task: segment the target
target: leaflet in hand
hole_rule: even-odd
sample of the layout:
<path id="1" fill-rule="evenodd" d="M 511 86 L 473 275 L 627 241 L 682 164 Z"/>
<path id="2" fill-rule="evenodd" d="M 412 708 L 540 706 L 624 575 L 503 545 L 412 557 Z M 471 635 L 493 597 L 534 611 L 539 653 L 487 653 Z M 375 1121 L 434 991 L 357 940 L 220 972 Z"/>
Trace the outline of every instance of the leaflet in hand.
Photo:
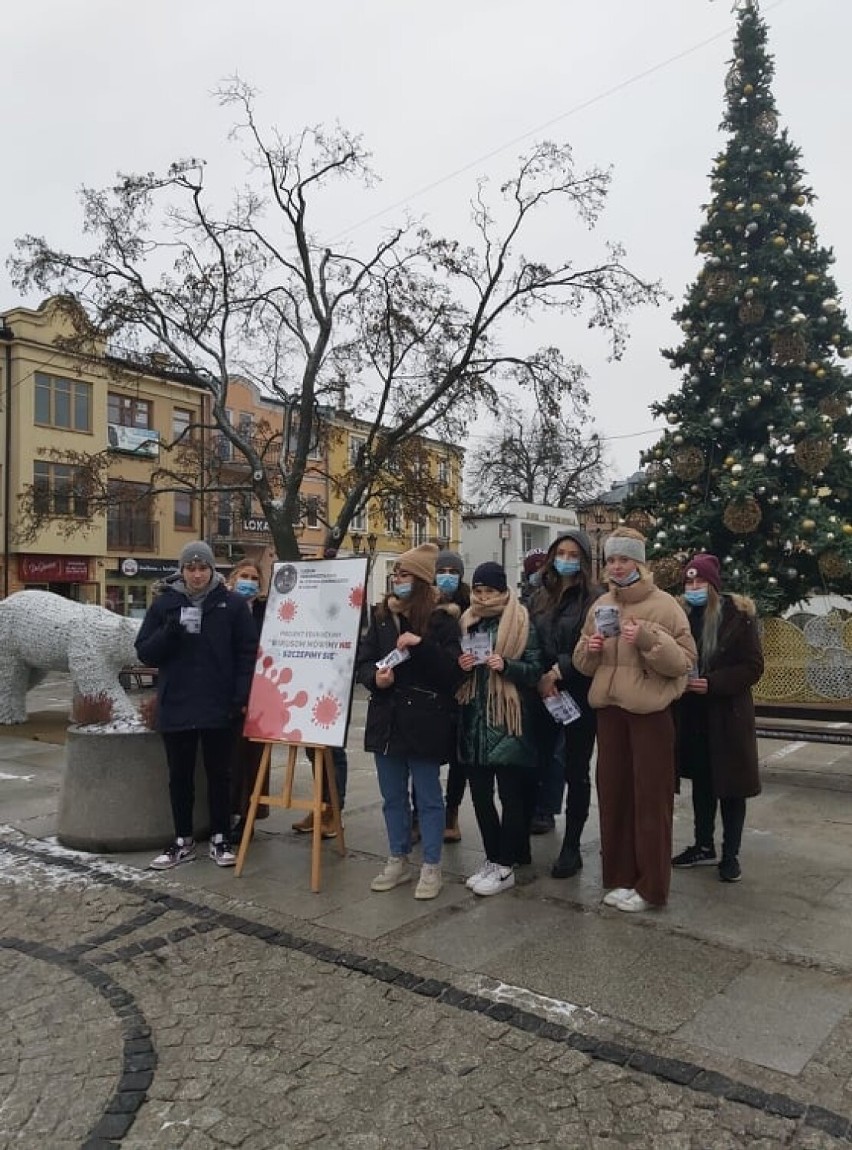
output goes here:
<path id="1" fill-rule="evenodd" d="M 603 638 L 620 635 L 620 620 L 618 607 L 605 605 L 594 606 L 595 629 Z"/>
<path id="2" fill-rule="evenodd" d="M 376 668 L 380 670 L 389 670 L 411 658 L 408 648 L 402 650 L 395 648 L 375 664 Z"/>
<path id="3" fill-rule="evenodd" d="M 491 636 L 487 631 L 473 631 L 462 636 L 460 641 L 462 653 L 473 655 L 477 664 L 484 664 L 493 652 Z"/>
<path id="4" fill-rule="evenodd" d="M 554 720 L 559 723 L 566 725 L 580 717 L 580 709 L 576 702 L 568 692 L 564 690 L 553 696 L 545 697 L 543 701 Z"/>

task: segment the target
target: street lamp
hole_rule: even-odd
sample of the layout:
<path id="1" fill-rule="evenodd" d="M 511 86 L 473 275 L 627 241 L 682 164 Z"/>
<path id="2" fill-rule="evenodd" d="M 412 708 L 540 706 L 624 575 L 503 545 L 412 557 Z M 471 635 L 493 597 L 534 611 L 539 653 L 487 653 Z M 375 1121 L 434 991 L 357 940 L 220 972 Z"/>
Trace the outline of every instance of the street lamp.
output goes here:
<path id="1" fill-rule="evenodd" d="M 365 596 L 364 609 L 365 621 L 369 621 L 369 602 L 371 595 L 371 575 L 376 553 L 378 538 L 374 532 L 369 532 L 366 536 L 360 531 L 350 531 L 350 537 L 354 556 L 362 555 L 362 546 L 366 542 L 366 553 L 367 563 L 365 579 Z"/>
<path id="2" fill-rule="evenodd" d="M 603 567 L 602 542 L 602 536 L 604 532 L 604 524 L 608 524 L 609 518 L 605 505 L 598 503 L 591 505 L 590 511 L 592 519 L 595 525 L 592 530 L 595 542 L 595 580 L 600 583 Z"/>

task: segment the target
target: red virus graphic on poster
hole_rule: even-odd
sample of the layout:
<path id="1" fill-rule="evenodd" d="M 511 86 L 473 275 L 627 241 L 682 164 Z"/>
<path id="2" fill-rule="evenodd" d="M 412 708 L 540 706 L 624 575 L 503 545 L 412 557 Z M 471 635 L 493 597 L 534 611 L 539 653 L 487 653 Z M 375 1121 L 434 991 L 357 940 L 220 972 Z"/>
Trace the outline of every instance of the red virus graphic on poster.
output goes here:
<path id="1" fill-rule="evenodd" d="M 302 742 L 301 728 L 289 726 L 294 721 L 293 712 L 305 708 L 309 700 L 308 693 L 302 689 L 291 696 L 286 688 L 294 676 L 290 667 L 278 667 L 270 656 L 260 652 L 256 673 L 253 682 L 244 732 L 247 737 L 272 741 L 283 741 Z"/>
<path id="2" fill-rule="evenodd" d="M 364 599 L 364 590 L 363 586 L 359 585 L 350 589 L 349 598 L 349 605 L 356 609 L 360 609 L 363 605 Z"/>
<path id="3" fill-rule="evenodd" d="M 293 600 L 289 599 L 285 599 L 279 605 L 277 614 L 280 621 L 287 623 L 293 621 L 297 614 L 297 606 Z"/>
<path id="4" fill-rule="evenodd" d="M 334 725 L 340 716 L 342 710 L 341 701 L 335 696 L 328 693 L 319 697 L 313 707 L 312 712 L 314 721 L 317 726 L 328 729 Z"/>

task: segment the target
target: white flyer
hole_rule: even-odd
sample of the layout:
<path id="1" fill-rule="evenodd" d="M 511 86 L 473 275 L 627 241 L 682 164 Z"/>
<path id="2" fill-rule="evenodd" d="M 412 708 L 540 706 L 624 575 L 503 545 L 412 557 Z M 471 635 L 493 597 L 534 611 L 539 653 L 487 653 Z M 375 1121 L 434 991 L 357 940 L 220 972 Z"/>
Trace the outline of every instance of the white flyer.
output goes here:
<path id="1" fill-rule="evenodd" d="M 484 664 L 493 652 L 490 633 L 486 631 L 472 631 L 462 636 L 460 641 L 462 653 L 474 655 L 477 664 Z"/>
<path id="2" fill-rule="evenodd" d="M 543 699 L 544 703 L 554 720 L 563 725 L 567 725 L 579 718 L 581 713 L 580 709 L 576 702 L 568 692 L 563 690 L 557 694 Z"/>

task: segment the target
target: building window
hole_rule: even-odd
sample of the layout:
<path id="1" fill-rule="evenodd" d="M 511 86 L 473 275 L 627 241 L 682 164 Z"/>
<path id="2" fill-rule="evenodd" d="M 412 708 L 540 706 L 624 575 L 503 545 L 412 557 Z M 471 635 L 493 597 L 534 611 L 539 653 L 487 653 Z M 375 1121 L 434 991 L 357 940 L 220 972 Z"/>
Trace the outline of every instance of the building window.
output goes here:
<path id="1" fill-rule="evenodd" d="M 452 539 L 451 519 L 451 515 L 449 511 L 443 510 L 438 512 L 436 523 L 437 535 L 439 539 L 448 543 Z"/>
<path id="2" fill-rule="evenodd" d="M 315 528 L 319 525 L 318 512 L 318 501 L 317 497 L 313 496 L 307 499 L 306 504 L 306 525 L 310 528 Z"/>
<path id="3" fill-rule="evenodd" d="M 365 509 L 362 507 L 352 518 L 349 525 L 349 531 L 366 532 L 368 528 Z"/>
<path id="4" fill-rule="evenodd" d="M 443 487 L 449 486 L 449 462 L 445 459 L 441 459 L 438 464 L 438 482 Z"/>
<path id="5" fill-rule="evenodd" d="M 215 434 L 214 438 L 215 452 L 218 459 L 224 462 L 232 461 L 233 457 L 233 446 L 230 440 L 220 431 Z M 233 427 L 233 413 L 230 409 L 225 409 L 226 422 Z"/>
<path id="6" fill-rule="evenodd" d="M 83 432 L 90 432 L 92 428 L 92 386 L 87 383 L 50 376 L 36 371 L 35 376 L 34 407 L 35 424 Z"/>
<path id="7" fill-rule="evenodd" d="M 232 500 L 230 493 L 223 492 L 219 494 L 217 501 L 216 535 L 221 538 L 230 538 L 234 534 Z"/>
<path id="8" fill-rule="evenodd" d="M 143 483 L 134 483 L 122 480 L 110 480 L 108 486 L 109 504 L 107 512 L 107 549 L 130 552 L 151 552 L 156 550 L 157 544 L 156 525 L 153 520 L 153 502 L 148 485 Z"/>
<path id="9" fill-rule="evenodd" d="M 172 425 L 172 437 L 175 442 L 186 443 L 191 439 L 194 420 L 194 413 L 190 410 L 175 407 L 173 410 Z"/>
<path id="10" fill-rule="evenodd" d="M 66 516 L 78 518 L 89 518 L 89 503 L 81 482 L 81 472 L 71 466 L 38 461 L 33 464 L 33 482 L 34 508 L 37 514 L 52 516 Z"/>
<path id="11" fill-rule="evenodd" d="M 153 405 L 151 401 L 130 396 L 108 393 L 108 411 L 107 420 L 109 424 L 148 430 L 152 427 L 152 419 Z"/>
<path id="12" fill-rule="evenodd" d="M 385 523 L 386 533 L 390 535 L 397 535 L 401 534 L 401 516 L 398 500 L 392 499 L 387 504 L 385 510 Z"/>
<path id="13" fill-rule="evenodd" d="M 253 415 L 250 413 L 240 413 L 238 419 L 238 431 L 244 438 L 251 439 L 253 434 Z"/>
<path id="14" fill-rule="evenodd" d="M 350 434 L 348 444 L 348 460 L 350 468 L 354 468 L 358 462 L 358 454 L 361 449 L 366 443 L 366 437 Z"/>
<path id="15" fill-rule="evenodd" d="M 412 545 L 415 547 L 419 546 L 428 541 L 428 517 L 425 516 L 412 522 Z"/>
<path id="16" fill-rule="evenodd" d="M 174 527 L 180 529 L 190 529 L 194 527 L 194 500 L 192 495 L 188 492 L 176 492 L 174 495 Z"/>

